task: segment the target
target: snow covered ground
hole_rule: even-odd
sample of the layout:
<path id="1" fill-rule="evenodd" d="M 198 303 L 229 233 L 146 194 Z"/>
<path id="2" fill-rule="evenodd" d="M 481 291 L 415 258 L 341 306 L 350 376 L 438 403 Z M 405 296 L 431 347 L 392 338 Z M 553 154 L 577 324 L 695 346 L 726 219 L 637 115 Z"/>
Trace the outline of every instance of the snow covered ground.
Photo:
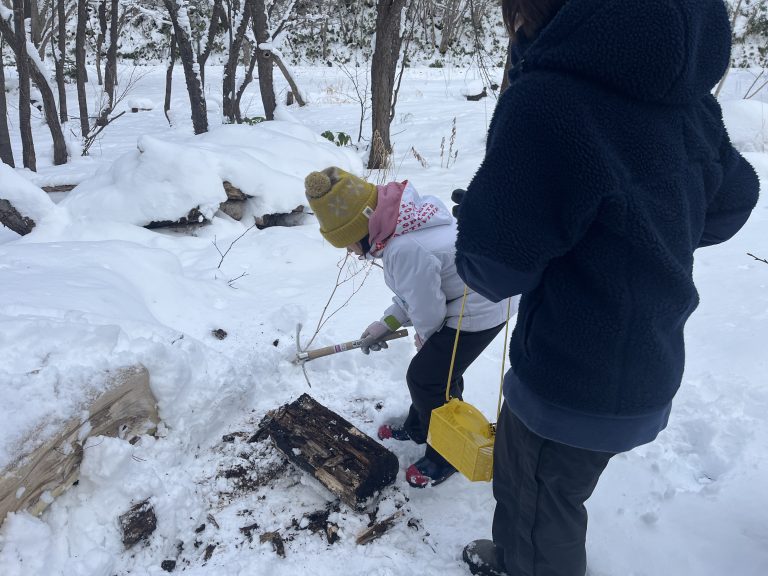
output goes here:
<path id="1" fill-rule="evenodd" d="M 24 513 L 11 515 L 0 530 L 0 573 L 4 576 L 96 576 L 165 574 L 161 562 L 177 560 L 176 572 L 210 576 L 314 574 L 333 575 L 467 574 L 459 555 L 468 540 L 489 536 L 493 501 L 489 484 L 473 484 L 457 476 L 436 489 L 412 490 L 401 475 L 380 497 L 376 519 L 401 511 L 389 533 L 364 547 L 354 543 L 371 518 L 334 504 L 328 492 L 308 477 L 282 462 L 268 445 L 245 441 L 266 412 L 307 392 L 373 436 L 379 424 L 403 417 L 409 404 L 403 373 L 414 350 L 411 341 L 395 341 L 387 351 L 368 357 L 353 351 L 308 364 L 311 389 L 294 364 L 296 323 L 303 323 L 307 341 L 336 282 L 344 254 L 323 242 L 311 217 L 296 228 L 253 229 L 233 244 L 248 226 L 222 216 L 191 234 L 141 229 L 142 215 L 132 210 L 152 200 L 154 187 L 138 177 L 137 148 L 148 142 L 170 163 L 156 162 L 148 172 L 166 182 L 161 205 L 175 207 L 170 191 L 208 190 L 204 178 L 237 172 L 243 184 L 270 201 L 292 203 L 301 174 L 335 159 L 361 171 L 360 158 L 313 137 L 327 130 L 358 136 L 359 106 L 348 78 L 332 68 L 299 68 L 297 76 L 312 105 L 279 111 L 284 124 L 267 140 L 275 159 L 258 165 L 236 148 L 247 140 L 257 142 L 266 128 L 225 127 L 193 141 L 182 75 L 176 71 L 171 129 L 162 113 L 163 68 L 149 68 L 131 96 L 154 110 L 123 116 L 107 129 L 89 157 L 53 168 L 44 125 L 35 126 L 40 173 L 1 171 L 0 185 L 28 198 L 39 226 L 25 238 L 0 228 L 0 466 L 13 458 L 25 442 L 42 442 L 54 424 L 79 413 L 84 400 L 97 389 L 97 372 L 140 361 L 149 368 L 163 423 L 157 438 L 145 437 L 137 444 L 102 438 L 88 440 L 79 485 L 54 501 L 40 519 Z M 732 242 L 697 252 L 695 274 L 702 304 L 687 325 L 687 368 L 668 429 L 653 443 L 613 459 L 588 506 L 592 518 L 587 547 L 592 576 L 768 575 L 768 360 L 768 266 L 746 254 L 768 257 L 768 200 L 764 196 L 744 230 Z M 370 174 L 371 179 L 411 179 L 422 192 L 449 199 L 451 190 L 467 183 L 481 159 L 494 99 L 467 102 L 460 94 L 479 79 L 476 72 L 446 68 L 407 70 L 394 121 L 395 161 L 390 174 Z M 354 339 L 390 302 L 381 271 L 353 260 L 343 263 L 342 284 L 331 310 L 359 291 L 321 330 L 313 346 Z M 751 82 L 748 72 L 732 73 L 722 99 L 733 139 L 768 183 L 768 93 L 747 102 L 738 99 Z M 503 341 L 500 337 L 468 371 L 466 398 L 491 417 L 495 411 Z M 145 497 L 152 501 L 159 523 L 148 545 L 123 551 L 117 517 Z M 19 178 L 41 185 L 87 183 L 55 205 Z M 208 68 L 210 125 L 219 125 L 220 68 Z M 333 544 L 305 517 L 324 510 L 342 538 Z M 390 443 L 404 468 L 421 453 L 419 447 Z M 285 558 L 258 535 L 278 530 L 285 541 Z M 257 88 L 245 94 L 246 116 L 260 116 Z M 229 165 L 210 157 L 212 145 L 231 147 Z M 223 341 L 210 334 L 217 328 L 229 333 Z M 20 142 L 14 140 L 17 162 L 21 156 Z M 232 248 L 222 262 L 218 249 Z M 218 189 L 206 201 L 216 205 Z"/>

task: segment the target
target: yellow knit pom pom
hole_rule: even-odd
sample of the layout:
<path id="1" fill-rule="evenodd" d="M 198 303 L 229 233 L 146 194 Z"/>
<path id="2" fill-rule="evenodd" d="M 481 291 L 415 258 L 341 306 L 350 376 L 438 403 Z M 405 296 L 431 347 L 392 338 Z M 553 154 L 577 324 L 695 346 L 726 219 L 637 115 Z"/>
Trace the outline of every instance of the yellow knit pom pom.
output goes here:
<path id="1" fill-rule="evenodd" d="M 307 198 L 320 198 L 330 192 L 332 186 L 331 181 L 328 175 L 322 172 L 311 172 L 305 179 L 305 191 Z"/>

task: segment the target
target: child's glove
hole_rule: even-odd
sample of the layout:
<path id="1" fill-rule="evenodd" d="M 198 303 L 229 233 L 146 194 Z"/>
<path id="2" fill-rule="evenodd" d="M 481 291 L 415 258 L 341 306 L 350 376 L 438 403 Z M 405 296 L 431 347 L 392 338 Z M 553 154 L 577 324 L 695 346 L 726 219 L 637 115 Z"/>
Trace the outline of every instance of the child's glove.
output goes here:
<path id="1" fill-rule="evenodd" d="M 379 320 L 369 325 L 360 337 L 362 343 L 360 348 L 363 353 L 367 355 L 372 351 L 379 351 L 388 348 L 388 344 L 383 339 L 394 332 L 384 322 Z"/>
<path id="2" fill-rule="evenodd" d="M 456 205 L 452 207 L 452 213 L 454 218 L 458 218 L 459 211 L 460 205 L 467 190 L 461 189 L 457 189 L 452 192 L 451 199 Z"/>

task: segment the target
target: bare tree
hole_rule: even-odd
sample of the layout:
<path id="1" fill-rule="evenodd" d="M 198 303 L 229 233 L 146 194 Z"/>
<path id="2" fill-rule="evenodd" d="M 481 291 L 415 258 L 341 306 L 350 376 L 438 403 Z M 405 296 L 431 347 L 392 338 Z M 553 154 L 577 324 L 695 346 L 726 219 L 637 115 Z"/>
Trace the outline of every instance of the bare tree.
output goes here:
<path id="1" fill-rule="evenodd" d="M 443 6 L 441 38 L 440 43 L 438 48 L 441 55 L 445 55 L 450 47 L 461 32 L 462 28 L 462 22 L 470 2 L 466 0 L 447 0 Z"/>
<path id="2" fill-rule="evenodd" d="M 31 127 L 30 94 L 30 82 L 28 58 L 20 57 L 16 53 L 16 61 L 19 83 L 19 117 L 22 145 L 23 166 L 36 172 L 36 157 Z M 24 23 L 24 0 L 13 0 L 13 19 L 14 35 L 8 35 L 6 27 L 10 28 L 10 21 L 3 20 L 3 36 L 10 45 L 13 40 L 17 45 L 26 46 L 26 35 Z"/>
<path id="3" fill-rule="evenodd" d="M 232 123 L 240 120 L 240 111 L 236 97 L 237 91 L 236 78 L 240 52 L 251 17 L 251 8 L 249 2 L 245 2 L 240 12 L 236 7 L 230 7 L 235 13 L 232 18 L 235 28 L 231 33 L 228 59 L 225 65 L 223 79 L 223 114 Z M 248 71 L 252 73 L 252 67 Z"/>
<path id="4" fill-rule="evenodd" d="M 276 107 L 276 99 L 274 91 L 273 65 L 270 53 L 258 48 L 256 55 L 260 90 L 265 113 L 266 120 L 273 120 Z M 264 0 L 248 0 L 251 4 L 253 33 L 255 37 L 257 47 L 271 40 L 269 29 L 269 23 Z"/>
<path id="5" fill-rule="evenodd" d="M 66 49 L 66 27 L 67 17 L 66 4 L 65 0 L 56 0 L 56 6 L 57 26 L 56 41 L 51 36 L 51 52 L 54 60 L 59 104 L 59 118 L 62 123 L 68 122 L 68 113 L 64 72 Z"/>
<path id="6" fill-rule="evenodd" d="M 55 98 L 47 76 L 47 71 L 43 70 L 38 54 L 27 42 L 23 23 L 21 24 L 22 34 L 18 32 L 19 25 L 15 24 L 12 29 L 10 22 L 0 19 L 0 32 L 10 46 L 15 56 L 17 63 L 24 63 L 23 67 L 27 76 L 27 92 L 29 88 L 29 78 L 37 85 L 43 101 L 43 107 L 45 118 L 53 140 L 54 164 L 58 165 L 66 163 L 68 155 L 61 125 L 58 115 Z M 27 104 L 27 114 L 29 114 L 29 104 Z M 20 85 L 21 83 L 21 66 L 20 68 Z"/>
<path id="7" fill-rule="evenodd" d="M 107 57 L 104 78 L 105 91 L 107 95 L 108 101 L 106 108 L 106 115 L 113 111 L 115 95 L 115 87 L 117 83 L 117 46 L 119 38 L 119 4 L 118 0 L 111 0 L 110 9 L 109 43 L 107 50 Z"/>
<path id="8" fill-rule="evenodd" d="M 200 134 L 208 131 L 207 109 L 198 72 L 199 68 L 192 46 L 192 40 L 189 17 L 187 9 L 187 0 L 162 0 L 171 18 L 180 57 L 184 71 L 186 84 L 191 106 L 191 115 L 195 134 Z"/>
<path id="9" fill-rule="evenodd" d="M 5 93 L 5 76 L 2 56 L 0 56 L 0 161 L 12 167 L 15 167 L 7 120 L 7 103 Z M 4 42 L 0 36 L 0 53 L 1 55 Z"/>
<path id="10" fill-rule="evenodd" d="M 85 48 L 88 17 L 88 0 L 77 0 L 77 16 L 76 39 L 75 53 L 76 69 L 76 80 L 78 99 L 80 120 L 81 134 L 84 138 L 90 130 L 86 89 L 87 76 L 86 67 L 86 53 Z"/>
<path id="11" fill-rule="evenodd" d="M 372 131 L 373 137 L 367 169 L 379 169 L 385 167 L 392 148 L 390 138 L 390 127 L 394 112 L 392 101 L 395 84 L 396 71 L 402 45 L 401 26 L 402 12 L 407 0 L 377 0 L 376 37 L 371 69 L 372 85 Z"/>
<path id="12" fill-rule="evenodd" d="M 216 37 L 224 24 L 227 24 L 226 17 L 223 8 L 223 0 L 214 0 L 207 35 L 202 50 L 198 52 L 197 60 L 199 65 L 200 73 L 200 79 L 203 86 L 205 86 L 205 65 L 213 48 L 214 42 Z"/>
<path id="13" fill-rule="evenodd" d="M 169 51 L 169 61 L 166 73 L 164 108 L 164 113 L 170 126 L 171 122 L 169 114 L 171 103 L 172 84 L 173 72 L 176 59 L 176 44 L 175 35 L 171 33 L 171 43 Z"/>

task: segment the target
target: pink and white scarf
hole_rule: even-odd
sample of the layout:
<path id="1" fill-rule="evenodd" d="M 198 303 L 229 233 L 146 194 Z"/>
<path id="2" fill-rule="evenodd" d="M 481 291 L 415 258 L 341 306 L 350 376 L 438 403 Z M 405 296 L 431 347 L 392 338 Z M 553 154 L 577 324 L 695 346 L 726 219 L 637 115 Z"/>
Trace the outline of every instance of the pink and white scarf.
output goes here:
<path id="1" fill-rule="evenodd" d="M 387 184 L 377 186 L 378 192 L 378 200 L 377 207 L 369 222 L 369 239 L 371 247 L 370 253 L 375 257 L 380 257 L 387 243 L 393 238 L 418 230 L 434 226 L 449 224 L 453 219 L 451 214 L 445 206 L 438 198 L 429 196 L 421 197 L 410 182 L 406 180 L 402 182 L 391 182 Z"/>

